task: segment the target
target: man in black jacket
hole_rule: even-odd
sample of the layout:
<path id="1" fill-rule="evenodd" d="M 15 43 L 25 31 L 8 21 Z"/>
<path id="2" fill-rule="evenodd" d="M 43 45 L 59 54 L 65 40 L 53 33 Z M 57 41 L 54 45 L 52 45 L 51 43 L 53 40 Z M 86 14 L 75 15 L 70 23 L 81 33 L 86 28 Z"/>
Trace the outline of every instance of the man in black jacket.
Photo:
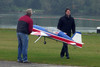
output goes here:
<path id="1" fill-rule="evenodd" d="M 69 8 L 68 7 L 65 11 L 65 15 L 59 19 L 59 22 L 57 28 L 62 31 L 66 33 L 65 34 L 71 37 L 71 30 L 74 35 L 75 31 L 75 23 L 74 19 L 71 15 L 71 12 Z M 65 53 L 66 53 L 66 58 L 69 59 L 68 46 L 68 44 L 67 43 L 63 43 L 63 46 L 60 54 L 61 58 L 63 58 Z"/>

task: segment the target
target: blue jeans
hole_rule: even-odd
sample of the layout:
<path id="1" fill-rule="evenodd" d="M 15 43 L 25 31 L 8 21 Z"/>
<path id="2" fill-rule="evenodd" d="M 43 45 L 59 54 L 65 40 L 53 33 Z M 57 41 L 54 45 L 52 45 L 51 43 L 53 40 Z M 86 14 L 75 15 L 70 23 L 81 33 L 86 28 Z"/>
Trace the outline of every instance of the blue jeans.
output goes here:
<path id="1" fill-rule="evenodd" d="M 28 43 L 28 41 L 29 39 L 27 34 L 21 33 L 17 33 L 18 43 L 18 59 L 17 57 L 18 61 L 28 61 L 27 56 Z M 22 58 L 23 55 L 23 60 Z"/>

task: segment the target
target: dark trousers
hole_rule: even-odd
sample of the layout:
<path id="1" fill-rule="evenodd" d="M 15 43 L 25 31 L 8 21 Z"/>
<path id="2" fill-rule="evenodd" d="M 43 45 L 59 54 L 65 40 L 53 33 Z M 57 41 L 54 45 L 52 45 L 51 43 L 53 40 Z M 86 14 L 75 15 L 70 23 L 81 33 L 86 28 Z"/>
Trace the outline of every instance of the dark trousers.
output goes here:
<path id="1" fill-rule="evenodd" d="M 67 43 L 63 43 L 63 45 L 60 55 L 61 57 L 65 57 L 64 56 L 66 52 L 66 57 L 68 58 L 69 57 L 68 48 L 68 44 Z"/>

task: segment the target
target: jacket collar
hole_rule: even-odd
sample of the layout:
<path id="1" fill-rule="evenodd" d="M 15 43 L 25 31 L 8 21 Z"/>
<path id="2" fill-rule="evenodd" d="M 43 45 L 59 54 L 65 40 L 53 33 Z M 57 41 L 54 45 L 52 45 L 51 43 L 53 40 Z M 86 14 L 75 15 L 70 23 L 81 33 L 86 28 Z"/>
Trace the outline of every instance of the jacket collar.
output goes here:
<path id="1" fill-rule="evenodd" d="M 30 16 L 26 14 L 26 16 L 30 17 Z"/>
<path id="2" fill-rule="evenodd" d="M 71 16 L 70 14 L 69 16 L 65 14 L 65 17 L 69 19 Z"/>

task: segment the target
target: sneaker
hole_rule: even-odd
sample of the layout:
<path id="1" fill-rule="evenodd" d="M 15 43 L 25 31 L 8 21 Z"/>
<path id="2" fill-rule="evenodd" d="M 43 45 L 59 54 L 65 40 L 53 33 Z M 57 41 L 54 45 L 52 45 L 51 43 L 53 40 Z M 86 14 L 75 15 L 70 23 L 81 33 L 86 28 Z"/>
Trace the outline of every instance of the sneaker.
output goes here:
<path id="1" fill-rule="evenodd" d="M 18 61 L 20 60 L 16 61 L 19 63 L 23 63 L 23 61 Z"/>
<path id="2" fill-rule="evenodd" d="M 27 61 L 23 61 L 23 63 L 32 63 L 28 61 Z"/>

